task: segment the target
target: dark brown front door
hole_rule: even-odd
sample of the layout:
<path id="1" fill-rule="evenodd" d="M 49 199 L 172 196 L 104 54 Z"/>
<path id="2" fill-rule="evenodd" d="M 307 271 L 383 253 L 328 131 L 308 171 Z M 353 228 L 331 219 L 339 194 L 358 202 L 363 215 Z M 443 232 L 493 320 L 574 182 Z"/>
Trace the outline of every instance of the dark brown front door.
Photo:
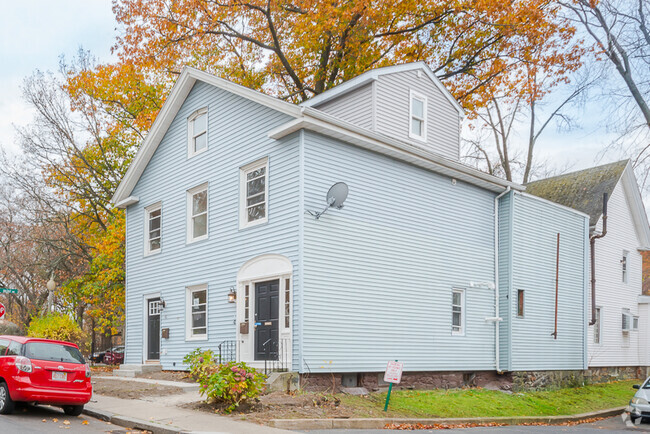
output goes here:
<path id="1" fill-rule="evenodd" d="M 255 283 L 255 360 L 278 360 L 279 324 L 279 280 L 263 282 Z"/>

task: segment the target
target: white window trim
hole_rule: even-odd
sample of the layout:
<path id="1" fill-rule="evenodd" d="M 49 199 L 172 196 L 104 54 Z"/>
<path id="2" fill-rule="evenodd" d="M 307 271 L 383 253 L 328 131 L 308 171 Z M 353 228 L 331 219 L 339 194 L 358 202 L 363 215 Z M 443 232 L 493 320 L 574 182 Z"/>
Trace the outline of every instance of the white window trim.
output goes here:
<path id="1" fill-rule="evenodd" d="M 427 141 L 427 132 L 428 124 L 427 120 L 428 114 L 428 109 L 427 98 L 423 95 L 416 92 L 410 89 L 409 98 L 409 116 L 408 125 L 409 137 L 418 140 L 423 141 Z M 413 108 L 413 99 L 417 99 L 423 101 L 423 112 L 424 116 L 422 120 L 423 124 L 423 135 L 417 135 L 412 132 Z"/>
<path id="2" fill-rule="evenodd" d="M 465 336 L 465 318 L 466 314 L 465 309 L 465 290 L 460 288 L 452 288 L 451 305 L 452 318 L 451 325 L 451 334 L 455 336 Z M 454 330 L 453 327 L 453 294 L 455 293 L 460 293 L 461 297 L 461 303 L 460 305 L 461 309 L 460 314 L 461 312 L 460 330 Z"/>
<path id="3" fill-rule="evenodd" d="M 598 342 L 595 342 L 596 332 L 595 334 L 596 328 L 594 324 L 594 332 L 592 338 L 592 344 L 597 346 L 601 346 L 602 345 L 603 329 L 603 310 L 602 306 L 596 306 L 597 311 L 599 312 L 597 321 L 598 325 Z"/>
<path id="4" fill-rule="evenodd" d="M 159 201 L 144 208 L 145 211 L 144 216 L 144 230 L 143 234 L 144 242 L 144 256 L 154 255 L 161 253 L 162 249 L 162 202 Z M 161 210 L 160 221 L 161 219 L 160 228 L 160 247 L 155 251 L 150 250 L 149 226 L 150 214 L 157 210 Z"/>
<path id="5" fill-rule="evenodd" d="M 239 228 L 243 229 L 267 223 L 268 222 L 269 210 L 269 158 L 265 157 L 255 161 L 244 166 L 240 167 L 240 193 L 239 222 Z M 265 176 L 265 202 L 266 208 L 265 213 L 265 217 L 251 222 L 247 221 L 246 191 L 247 179 L 247 174 L 262 167 L 266 167 Z"/>
<path id="6" fill-rule="evenodd" d="M 185 341 L 204 341 L 208 340 L 209 328 L 209 299 L 208 284 L 200 284 L 186 287 L 186 312 L 185 316 L 186 322 L 186 328 Z M 198 291 L 206 291 L 206 304 L 205 308 L 206 312 L 206 331 L 205 335 L 192 336 L 192 310 L 191 299 L 192 293 Z"/>
<path id="7" fill-rule="evenodd" d="M 208 150 L 209 136 L 209 119 L 208 108 L 204 107 L 193 112 L 187 119 L 188 143 L 188 159 L 200 154 Z M 203 149 L 198 151 L 194 151 L 194 133 L 193 129 L 194 125 L 193 121 L 198 117 L 204 114 L 208 115 L 207 116 L 206 121 L 206 147 Z"/>
<path id="8" fill-rule="evenodd" d="M 207 182 L 188 190 L 187 191 L 187 216 L 186 220 L 187 230 L 187 244 L 189 244 L 209 238 L 209 216 L 210 202 L 209 185 Z M 192 210 L 192 203 L 193 195 L 204 190 L 207 192 L 206 217 L 206 234 L 198 237 L 193 237 Z"/>
<path id="9" fill-rule="evenodd" d="M 629 251 L 625 250 L 623 250 L 623 252 L 621 262 L 622 283 L 627 284 L 629 279 Z M 625 268 L 622 267 L 625 266 Z"/>

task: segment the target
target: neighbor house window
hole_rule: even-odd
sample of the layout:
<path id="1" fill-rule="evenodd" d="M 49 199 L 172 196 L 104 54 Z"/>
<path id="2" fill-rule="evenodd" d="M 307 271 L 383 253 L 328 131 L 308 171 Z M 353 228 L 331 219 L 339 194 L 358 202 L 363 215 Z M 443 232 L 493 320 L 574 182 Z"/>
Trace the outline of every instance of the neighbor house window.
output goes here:
<path id="1" fill-rule="evenodd" d="M 145 254 L 148 254 L 160 252 L 161 248 L 161 203 L 156 203 L 145 208 Z"/>
<path id="2" fill-rule="evenodd" d="M 241 168 L 240 171 L 240 228 L 243 228 L 266 222 L 268 219 L 268 158 L 264 158 Z"/>
<path id="3" fill-rule="evenodd" d="M 207 238 L 208 234 L 208 184 L 204 184 L 188 191 L 187 195 L 188 199 L 188 242 L 191 242 Z"/>
<path id="4" fill-rule="evenodd" d="M 452 292 L 452 334 L 464 334 L 464 290 L 458 289 L 454 289 Z"/>
<path id="5" fill-rule="evenodd" d="M 410 97 L 410 126 L 409 135 L 410 137 L 422 140 L 426 140 L 427 124 L 426 120 L 427 110 L 427 101 L 425 97 L 416 93 L 411 90 Z"/>
<path id="6" fill-rule="evenodd" d="M 523 318 L 524 314 L 524 290 L 518 290 L 517 293 L 517 317 Z"/>
<path id="7" fill-rule="evenodd" d="M 207 285 L 200 285 L 187 288 L 187 303 L 188 307 L 187 312 L 187 337 L 190 339 L 203 339 L 207 338 Z"/>
<path id="8" fill-rule="evenodd" d="M 623 283 L 627 283 L 628 277 L 627 263 L 628 253 L 630 252 L 624 251 L 623 252 L 623 253 L 621 261 L 622 281 Z"/>
<path id="9" fill-rule="evenodd" d="M 207 108 L 203 108 L 193 113 L 188 119 L 188 132 L 189 150 L 188 148 L 189 158 L 207 149 L 207 125 L 208 115 Z"/>
<path id="10" fill-rule="evenodd" d="M 595 320 L 593 332 L 594 332 L 593 339 L 593 343 L 596 344 L 600 344 L 601 342 L 601 309 L 599 306 L 595 311 Z"/>

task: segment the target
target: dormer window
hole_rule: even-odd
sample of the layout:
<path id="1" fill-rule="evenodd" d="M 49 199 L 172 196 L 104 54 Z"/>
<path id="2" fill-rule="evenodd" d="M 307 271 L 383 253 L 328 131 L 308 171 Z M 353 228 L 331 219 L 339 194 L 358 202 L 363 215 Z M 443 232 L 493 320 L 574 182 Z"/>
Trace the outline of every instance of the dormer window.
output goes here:
<path id="1" fill-rule="evenodd" d="M 415 92 L 411 91 L 410 96 L 410 122 L 409 137 L 424 141 L 426 141 L 427 121 L 426 123 L 427 111 L 427 102 L 426 97 Z"/>
<path id="2" fill-rule="evenodd" d="M 208 112 L 207 108 L 203 108 L 193 113 L 188 119 L 188 142 L 189 147 L 188 152 L 189 158 L 204 151 L 207 149 L 207 128 Z"/>

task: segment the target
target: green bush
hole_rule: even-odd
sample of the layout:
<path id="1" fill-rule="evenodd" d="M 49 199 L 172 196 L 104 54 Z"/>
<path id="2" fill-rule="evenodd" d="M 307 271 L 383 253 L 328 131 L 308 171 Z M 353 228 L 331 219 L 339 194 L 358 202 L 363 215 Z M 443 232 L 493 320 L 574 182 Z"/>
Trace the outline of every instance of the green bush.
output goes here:
<path id="1" fill-rule="evenodd" d="M 59 340 L 71 342 L 80 346 L 83 344 L 84 334 L 76 322 L 66 315 L 57 313 L 51 313 L 47 315 L 33 319 L 30 324 L 27 331 L 27 336 Z"/>
<path id="2" fill-rule="evenodd" d="M 230 413 L 247 400 L 256 398 L 263 392 L 266 376 L 242 362 L 230 362 L 222 364 L 217 364 L 214 359 L 214 353 L 210 350 L 203 351 L 199 348 L 184 357 L 184 363 L 190 366 L 190 372 L 193 377 L 200 385 L 200 393 L 206 397 L 206 402 L 211 403 L 221 402 L 227 406 L 224 411 Z"/>

